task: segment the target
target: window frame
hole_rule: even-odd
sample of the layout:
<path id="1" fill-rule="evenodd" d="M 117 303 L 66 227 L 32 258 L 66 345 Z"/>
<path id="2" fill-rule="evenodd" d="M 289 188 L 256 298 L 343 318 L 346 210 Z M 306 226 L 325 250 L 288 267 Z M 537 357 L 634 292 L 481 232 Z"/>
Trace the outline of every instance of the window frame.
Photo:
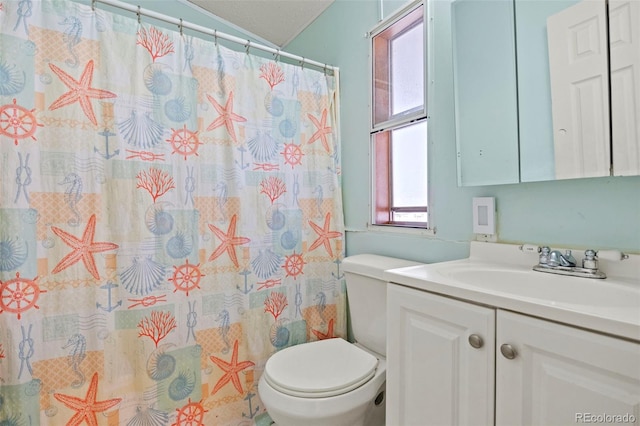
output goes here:
<path id="1" fill-rule="evenodd" d="M 431 191 L 428 190 L 426 211 L 427 217 L 427 222 L 393 221 L 393 213 L 408 213 L 418 211 L 424 211 L 424 206 L 398 207 L 392 206 L 393 192 L 391 176 L 393 164 L 391 156 L 391 131 L 424 121 L 427 126 L 427 138 L 425 142 L 427 150 L 427 176 L 430 169 L 428 165 L 431 161 L 429 153 L 430 126 L 429 111 L 433 72 L 432 67 L 432 3 L 428 0 L 417 0 L 400 9 L 394 14 L 378 23 L 368 34 L 370 54 L 369 59 L 370 82 L 369 86 L 370 94 L 369 98 L 370 106 L 369 117 L 370 139 L 369 143 L 370 153 L 370 211 L 369 228 L 375 230 L 384 230 L 408 232 L 417 231 L 431 235 L 435 233 L 435 227 L 432 221 L 432 214 Z M 375 110 L 376 83 L 375 78 L 376 73 L 375 66 L 374 38 L 417 10 L 422 7 L 423 38 L 425 51 L 423 57 L 423 103 L 421 107 L 417 107 L 394 115 L 388 114 L 388 119 L 376 123 Z M 389 136 L 385 142 L 388 148 L 386 153 L 380 153 L 376 146 L 376 136 L 386 131 Z M 419 25 L 416 21 L 398 30 L 388 42 L 389 46 L 393 39 L 409 31 Z M 382 170 L 386 176 L 376 176 L 376 170 Z M 387 220 L 381 220 L 381 212 L 387 216 Z M 392 93 L 387 90 L 389 104 Z M 386 198 L 386 206 L 380 201 Z M 427 188 L 431 187 L 427 178 Z M 383 188 L 385 180 L 387 185 Z M 381 191 L 376 190 L 383 187 Z"/>

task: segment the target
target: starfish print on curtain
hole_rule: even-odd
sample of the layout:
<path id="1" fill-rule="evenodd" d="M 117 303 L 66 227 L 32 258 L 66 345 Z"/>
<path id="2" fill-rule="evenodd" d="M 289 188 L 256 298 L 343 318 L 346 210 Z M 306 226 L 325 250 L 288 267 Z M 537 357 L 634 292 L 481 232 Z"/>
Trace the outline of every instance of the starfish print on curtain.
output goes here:
<path id="1" fill-rule="evenodd" d="M 238 362 L 238 340 L 236 340 L 234 344 L 232 356 L 230 363 L 214 356 L 210 356 L 211 361 L 212 361 L 226 373 L 218 381 L 214 387 L 211 394 L 214 394 L 228 383 L 231 381 L 237 391 L 241 394 L 244 392 L 238 374 L 245 369 L 255 365 L 252 361 L 246 361 Z"/>
<path id="2" fill-rule="evenodd" d="M 321 340 L 329 339 L 337 337 L 334 335 L 334 319 L 331 319 L 328 324 L 328 329 L 326 333 L 322 333 L 321 331 L 313 329 L 311 330 L 316 337 L 320 340 Z"/>
<path id="3" fill-rule="evenodd" d="M 86 395 L 84 399 L 64 394 L 54 393 L 53 397 L 69 408 L 77 412 L 66 424 L 68 426 L 77 426 L 84 422 L 89 426 L 98 426 L 96 414 L 106 411 L 120 403 L 123 398 L 114 398 L 96 402 L 98 382 L 98 373 L 96 372 L 92 377 L 90 385 Z"/>
<path id="4" fill-rule="evenodd" d="M 247 119 L 233 112 L 233 92 L 230 92 L 229 97 L 224 107 L 220 104 L 212 97 L 210 95 L 206 95 L 209 100 L 220 116 L 209 125 L 206 130 L 210 131 L 223 125 L 226 127 L 227 131 L 232 138 L 234 142 L 237 142 L 233 121 L 242 122 L 246 122 Z"/>
<path id="5" fill-rule="evenodd" d="M 81 239 L 76 237 L 61 229 L 54 226 L 51 227 L 52 231 L 62 239 L 64 243 L 74 249 L 60 261 L 52 271 L 55 274 L 71 266 L 81 260 L 87 269 L 95 279 L 99 280 L 100 278 L 94 259 L 93 254 L 120 248 L 117 244 L 106 242 L 94 242 L 96 221 L 96 216 L 94 213 L 90 218 L 84 231 Z"/>
<path id="6" fill-rule="evenodd" d="M 87 118 L 96 126 L 97 122 L 90 99 L 93 98 L 97 99 L 114 98 L 118 95 L 111 92 L 91 87 L 93 76 L 94 64 L 92 59 L 87 64 L 78 82 L 71 76 L 55 65 L 50 63 L 49 67 L 70 90 L 62 95 L 50 105 L 49 110 L 53 110 L 78 102 Z"/>
<path id="7" fill-rule="evenodd" d="M 331 213 L 326 213 L 324 224 L 322 228 L 316 224 L 310 221 L 309 222 L 310 225 L 318 235 L 318 237 L 312 244 L 307 251 L 311 251 L 323 245 L 330 257 L 333 258 L 333 252 L 331 246 L 330 239 L 335 238 L 342 236 L 342 232 L 332 231 L 329 230 L 330 226 Z"/>
<path id="8" fill-rule="evenodd" d="M 330 153 L 330 149 L 327 137 L 332 131 L 331 127 L 327 126 L 327 111 L 328 110 L 324 109 L 320 121 L 315 117 L 311 114 L 307 114 L 308 118 L 313 122 L 317 129 L 315 133 L 311 137 L 306 144 L 311 144 L 319 139 L 327 153 Z"/>
<path id="9" fill-rule="evenodd" d="M 207 260 L 212 261 L 218 257 L 226 251 L 236 267 L 240 266 L 239 265 L 235 249 L 235 245 L 241 245 L 250 242 L 250 239 L 245 237 L 235 237 L 236 227 L 237 215 L 234 215 L 231 220 L 228 229 L 226 233 L 220 229 L 210 224 L 208 226 L 213 233 L 223 242 L 219 245 Z"/>

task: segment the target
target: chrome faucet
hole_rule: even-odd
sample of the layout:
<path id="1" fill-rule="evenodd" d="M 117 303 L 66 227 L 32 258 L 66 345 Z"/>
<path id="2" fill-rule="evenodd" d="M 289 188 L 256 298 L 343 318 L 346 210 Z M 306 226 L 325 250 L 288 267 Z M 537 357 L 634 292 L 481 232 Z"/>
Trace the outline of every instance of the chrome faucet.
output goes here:
<path id="1" fill-rule="evenodd" d="M 534 271 L 581 277 L 602 279 L 607 277 L 604 273 L 598 270 L 598 259 L 595 251 L 590 249 L 585 251 L 585 256 L 582 262 L 582 267 L 578 267 L 575 257 L 572 255 L 571 250 L 567 250 L 563 253 L 558 250 L 552 250 L 547 246 L 539 248 L 539 263 L 533 267 Z"/>
<path id="2" fill-rule="evenodd" d="M 571 250 L 566 250 L 564 254 L 557 250 L 553 250 L 549 255 L 547 265 L 551 267 L 563 266 L 564 267 L 575 267 L 577 262 L 571 253 Z"/>

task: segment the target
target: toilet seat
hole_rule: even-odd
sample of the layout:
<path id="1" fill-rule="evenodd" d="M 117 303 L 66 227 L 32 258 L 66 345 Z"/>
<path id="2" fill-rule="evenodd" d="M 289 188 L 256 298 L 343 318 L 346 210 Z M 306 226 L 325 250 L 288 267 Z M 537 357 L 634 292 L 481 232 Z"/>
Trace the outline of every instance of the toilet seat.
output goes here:
<path id="1" fill-rule="evenodd" d="M 348 392 L 362 385 L 371 379 L 375 374 L 378 360 L 375 356 L 340 338 L 334 338 L 293 346 L 278 352 L 269 358 L 265 366 L 264 375 L 265 381 L 272 387 L 278 391 L 288 395 L 306 398 L 320 398 L 340 395 Z"/>

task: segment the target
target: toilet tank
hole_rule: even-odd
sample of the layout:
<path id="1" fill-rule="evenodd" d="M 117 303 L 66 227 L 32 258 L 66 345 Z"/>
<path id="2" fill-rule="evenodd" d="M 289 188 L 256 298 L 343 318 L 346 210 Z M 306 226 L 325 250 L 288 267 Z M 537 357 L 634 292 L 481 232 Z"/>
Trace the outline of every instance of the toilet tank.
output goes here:
<path id="1" fill-rule="evenodd" d="M 345 276 L 349 309 L 350 322 L 354 340 L 365 347 L 381 355 L 386 355 L 386 281 L 382 278 L 385 270 L 411 266 L 420 265 L 420 263 L 401 259 L 369 254 L 361 254 L 347 257 L 342 262 Z"/>

